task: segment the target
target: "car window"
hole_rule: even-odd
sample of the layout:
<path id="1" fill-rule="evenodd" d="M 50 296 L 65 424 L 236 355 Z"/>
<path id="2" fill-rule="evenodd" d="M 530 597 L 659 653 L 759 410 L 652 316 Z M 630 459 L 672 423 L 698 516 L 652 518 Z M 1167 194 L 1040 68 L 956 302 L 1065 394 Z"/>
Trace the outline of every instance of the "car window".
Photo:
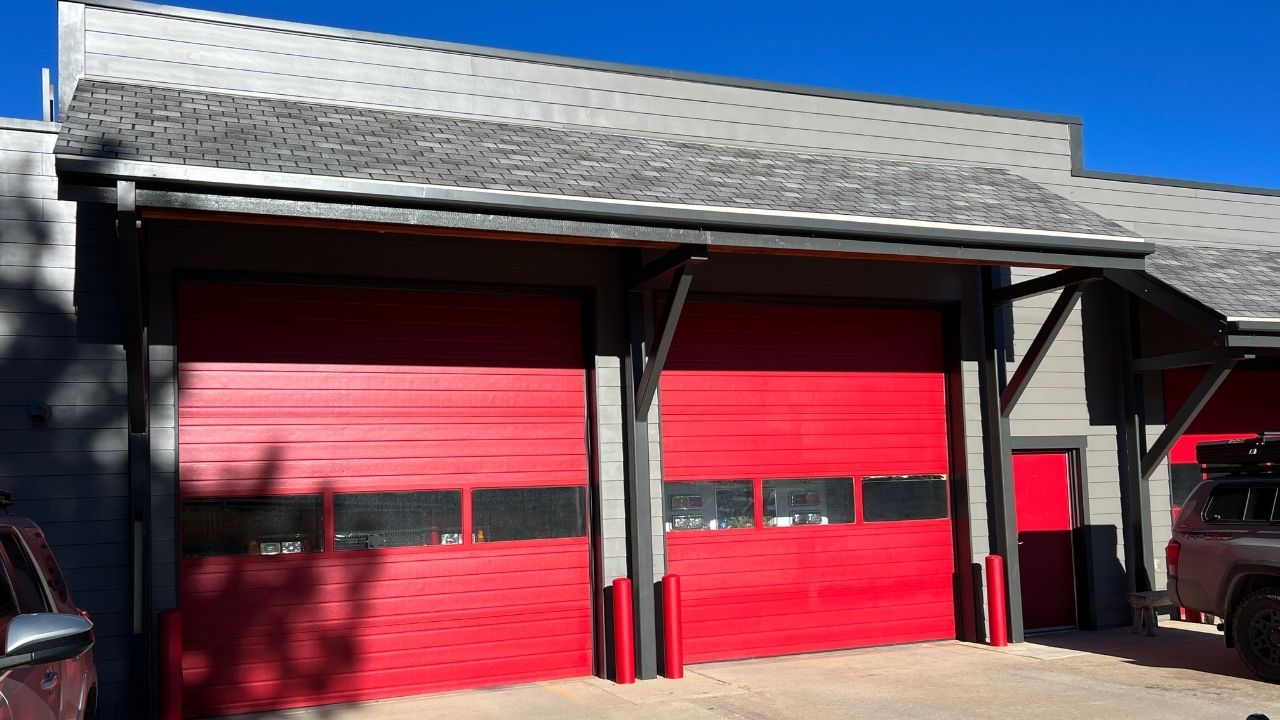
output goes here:
<path id="1" fill-rule="evenodd" d="M 11 585 L 6 573 L 0 570 L 0 625 L 5 625 L 17 615 L 19 614 L 18 608 Z"/>
<path id="2" fill-rule="evenodd" d="M 18 603 L 20 613 L 50 612 L 50 608 L 42 586 L 43 584 L 35 565 L 26 549 L 14 533 L 6 531 L 0 533 L 0 546 L 9 560 L 13 571 L 13 587 Z"/>

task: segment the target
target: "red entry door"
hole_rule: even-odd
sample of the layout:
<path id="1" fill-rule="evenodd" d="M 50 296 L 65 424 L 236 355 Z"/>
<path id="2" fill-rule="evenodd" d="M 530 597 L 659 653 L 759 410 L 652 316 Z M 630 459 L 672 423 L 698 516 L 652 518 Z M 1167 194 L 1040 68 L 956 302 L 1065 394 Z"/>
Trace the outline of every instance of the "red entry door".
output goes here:
<path id="1" fill-rule="evenodd" d="M 1014 453 L 1013 461 L 1024 627 L 1028 631 L 1073 627 L 1077 624 L 1075 601 L 1073 545 L 1069 458 L 1066 452 Z"/>

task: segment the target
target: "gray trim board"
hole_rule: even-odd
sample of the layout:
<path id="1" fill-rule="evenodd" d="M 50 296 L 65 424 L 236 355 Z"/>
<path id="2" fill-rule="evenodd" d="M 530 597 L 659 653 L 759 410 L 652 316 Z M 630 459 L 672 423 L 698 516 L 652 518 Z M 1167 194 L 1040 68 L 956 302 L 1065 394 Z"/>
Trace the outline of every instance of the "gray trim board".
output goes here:
<path id="1" fill-rule="evenodd" d="M 1265 348 L 1269 349 L 1280 348 L 1280 336 L 1272 335 L 1236 334 L 1230 334 L 1225 338 L 1225 342 L 1228 347 L 1249 348 Z"/>
<path id="2" fill-rule="evenodd" d="M 1075 177 L 1120 182 L 1235 193 L 1280 197 L 1280 188 L 1273 188 L 1172 178 L 1086 169 L 1084 163 L 1083 121 L 1070 124 L 1068 129 L 1071 152 L 1071 175 Z"/>
<path id="3" fill-rule="evenodd" d="M 1080 630 L 1096 630 L 1098 626 L 1096 589 L 1093 574 L 1094 551 L 1088 520 L 1090 516 L 1088 485 L 1088 462 L 1087 451 L 1089 440 L 1088 436 L 1073 435 L 1069 436 L 1014 436 L 1009 439 L 1011 452 L 1045 452 L 1064 451 L 1069 455 L 1073 526 L 1072 530 L 1077 621 Z"/>
<path id="4" fill-rule="evenodd" d="M 1274 334 L 1280 335 L 1280 322 L 1269 320 L 1260 320 L 1228 320 L 1228 322 L 1233 329 L 1241 333 L 1251 333 Z"/>
<path id="5" fill-rule="evenodd" d="M 1089 437 L 1078 435 L 1050 436 L 1028 435 L 1012 435 L 1009 440 L 1011 450 L 1015 451 L 1058 450 L 1083 450 L 1087 448 Z"/>
<path id="6" fill-rule="evenodd" d="M 28 132 L 32 132 L 51 133 L 55 134 L 59 132 L 61 127 L 59 123 L 33 119 L 0 117 L 0 130 L 12 130 Z"/>
<path id="7" fill-rule="evenodd" d="M 68 2 L 57 2 L 58 41 L 57 117 L 61 118 L 69 106 L 77 84 L 84 75 L 85 65 L 85 7 L 82 3 Z"/>
<path id="8" fill-rule="evenodd" d="M 474 45 L 422 39 L 391 34 L 352 30 L 125 0 L 80 0 L 84 6 L 212 22 L 235 26 L 272 29 L 298 34 L 424 49 L 631 75 L 776 92 L 945 111 L 1056 123 L 1078 124 L 1083 121 L 1077 116 L 984 106 L 957 102 L 930 100 L 843 90 L 779 82 L 762 81 L 688 71 L 665 69 L 622 63 L 587 60 L 549 54 L 500 49 Z"/>

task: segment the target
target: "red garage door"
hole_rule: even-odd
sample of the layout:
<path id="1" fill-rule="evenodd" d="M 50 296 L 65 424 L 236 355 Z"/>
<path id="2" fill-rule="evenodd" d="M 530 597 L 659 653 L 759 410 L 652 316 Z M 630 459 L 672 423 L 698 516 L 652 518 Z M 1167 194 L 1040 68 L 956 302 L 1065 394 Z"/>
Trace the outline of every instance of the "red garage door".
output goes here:
<path id="1" fill-rule="evenodd" d="M 585 389 L 579 303 L 571 299 L 372 290 L 194 283 L 180 286 L 179 420 L 185 708 L 190 718 L 590 674 L 592 653 L 586 498 Z"/>
<path id="2" fill-rule="evenodd" d="M 1188 430 L 1175 444 L 1169 456 L 1171 467 L 1171 499 L 1174 506 L 1179 507 L 1201 476 L 1196 457 L 1196 446 L 1201 442 L 1252 437 L 1259 432 L 1280 430 L 1280 405 L 1274 401 L 1280 396 L 1280 370 L 1236 370 L 1231 373 L 1199 414 Z M 1164 373 L 1166 414 L 1171 418 L 1190 395 L 1204 374 L 1203 369 L 1180 369 Z"/>
<path id="3" fill-rule="evenodd" d="M 954 637 L 952 529 L 948 513 L 946 400 L 940 317 L 936 312 L 726 304 L 690 304 L 684 312 L 661 388 L 668 570 L 682 576 L 687 659 L 696 662 Z"/>

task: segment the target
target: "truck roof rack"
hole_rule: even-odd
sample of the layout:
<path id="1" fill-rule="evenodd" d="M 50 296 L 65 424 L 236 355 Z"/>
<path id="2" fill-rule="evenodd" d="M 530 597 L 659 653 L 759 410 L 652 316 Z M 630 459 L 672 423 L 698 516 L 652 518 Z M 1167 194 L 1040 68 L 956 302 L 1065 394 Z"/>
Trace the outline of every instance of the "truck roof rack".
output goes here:
<path id="1" fill-rule="evenodd" d="M 1196 458 L 1205 473 L 1280 473 L 1280 431 L 1259 432 L 1254 438 L 1204 442 L 1197 445 Z"/>

